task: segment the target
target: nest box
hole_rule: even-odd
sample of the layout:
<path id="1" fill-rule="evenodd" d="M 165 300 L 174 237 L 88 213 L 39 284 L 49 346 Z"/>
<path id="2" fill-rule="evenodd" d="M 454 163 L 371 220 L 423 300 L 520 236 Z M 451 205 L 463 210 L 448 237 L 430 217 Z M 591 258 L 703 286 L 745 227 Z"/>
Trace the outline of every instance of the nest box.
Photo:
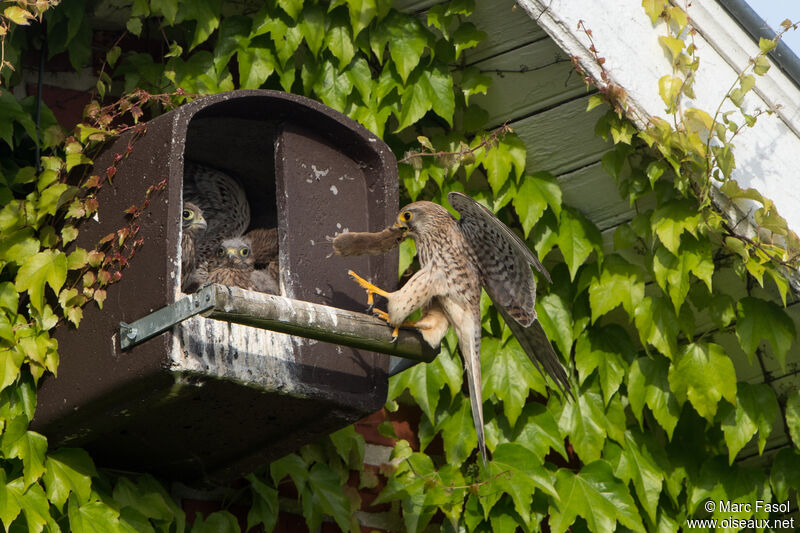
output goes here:
<path id="1" fill-rule="evenodd" d="M 281 300 L 290 311 L 292 299 L 363 313 L 365 292 L 347 277 L 348 268 L 369 276 L 377 285 L 392 289 L 396 284 L 397 254 L 349 258 L 334 257 L 327 237 L 343 231 L 379 231 L 393 222 L 398 202 L 397 162 L 388 147 L 372 133 L 343 115 L 307 98 L 275 91 L 249 90 L 219 94 L 196 100 L 147 123 L 145 132 L 134 141 L 132 153 L 119 162 L 113 181 L 100 190 L 98 218 L 83 223 L 77 245 L 92 248 L 105 235 L 126 225 L 125 208 L 142 203 L 147 188 L 167 178 L 167 189 L 153 196 L 141 219 L 139 235 L 145 239 L 120 281 L 110 287 L 102 312 L 90 303 L 79 329 L 63 328 L 57 335 L 61 360 L 57 377 L 47 376 L 41 383 L 34 427 L 48 436 L 52 445 L 78 445 L 88 448 L 99 465 L 129 470 L 145 470 L 173 477 L 230 479 L 381 408 L 386 396 L 388 358 L 380 354 L 245 325 L 196 315 L 126 350 L 121 350 L 120 323 L 130 323 L 164 308 L 174 315 L 176 302 L 186 297 L 180 290 L 182 187 L 185 160 L 208 165 L 232 175 L 244 186 L 251 209 L 251 227 L 278 226 L 281 298 L 232 289 L 229 297 L 248 293 L 249 302 Z M 110 166 L 115 153 L 124 153 L 132 137 L 124 134 L 94 162 L 98 173 Z M 225 304 L 228 314 L 239 312 Z"/>

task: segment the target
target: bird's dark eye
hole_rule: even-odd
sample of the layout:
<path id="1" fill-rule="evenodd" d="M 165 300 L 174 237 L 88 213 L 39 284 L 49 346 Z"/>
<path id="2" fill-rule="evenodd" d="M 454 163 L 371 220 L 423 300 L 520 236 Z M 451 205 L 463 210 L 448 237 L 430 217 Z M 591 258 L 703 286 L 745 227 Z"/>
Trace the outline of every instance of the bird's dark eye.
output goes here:
<path id="1" fill-rule="evenodd" d="M 248 256 L 250 252 L 249 248 L 245 247 L 242 247 L 239 252 L 242 257 L 246 257 Z"/>
<path id="2" fill-rule="evenodd" d="M 404 213 L 403 211 L 402 217 L 405 222 L 407 222 L 411 220 L 413 216 L 411 212 L 407 211 L 405 211 Z"/>
<path id="3" fill-rule="evenodd" d="M 188 209 L 184 209 L 182 215 L 184 220 L 190 220 L 194 218 L 194 213 L 190 210 Z"/>
<path id="4" fill-rule="evenodd" d="M 224 247 L 220 247 L 217 251 L 217 256 L 220 257 L 224 257 L 226 254 L 225 248 Z"/>

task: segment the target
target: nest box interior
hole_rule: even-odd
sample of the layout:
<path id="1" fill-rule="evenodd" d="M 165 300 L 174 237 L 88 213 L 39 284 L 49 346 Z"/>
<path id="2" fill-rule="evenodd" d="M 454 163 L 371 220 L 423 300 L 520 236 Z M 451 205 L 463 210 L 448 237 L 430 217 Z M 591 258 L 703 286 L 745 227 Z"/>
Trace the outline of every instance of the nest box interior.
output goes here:
<path id="1" fill-rule="evenodd" d="M 148 187 L 166 178 L 167 190 L 155 195 L 141 218 L 139 236 L 145 240 L 119 282 L 109 287 L 103 311 L 89 306 L 79 329 L 63 328 L 57 335 L 61 360 L 58 377 L 48 376 L 42 381 L 34 427 L 48 436 L 52 445 L 86 446 L 100 466 L 160 473 L 175 478 L 224 480 L 236 477 L 381 408 L 387 391 L 387 356 L 195 315 L 164 333 L 124 351 L 120 349 L 120 322 L 133 322 L 184 297 L 179 284 L 183 171 L 185 161 L 208 165 L 231 175 L 244 186 L 251 212 L 250 227 L 278 227 L 281 296 L 362 312 L 365 308 L 365 292 L 347 277 L 348 268 L 367 274 L 377 285 L 391 289 L 396 285 L 397 254 L 351 258 L 334 257 L 327 238 L 343 231 L 378 231 L 392 223 L 398 203 L 396 160 L 387 146 L 369 131 L 341 114 L 309 99 L 281 92 L 249 90 L 220 94 L 196 100 L 149 122 L 143 135 L 134 140 L 132 153 L 118 164 L 114 181 L 100 189 L 98 219 L 82 225 L 77 245 L 91 249 L 106 234 L 125 225 L 125 208 L 141 204 Z M 125 134 L 94 161 L 97 170 L 110 165 L 115 153 L 124 153 L 131 137 Z"/>

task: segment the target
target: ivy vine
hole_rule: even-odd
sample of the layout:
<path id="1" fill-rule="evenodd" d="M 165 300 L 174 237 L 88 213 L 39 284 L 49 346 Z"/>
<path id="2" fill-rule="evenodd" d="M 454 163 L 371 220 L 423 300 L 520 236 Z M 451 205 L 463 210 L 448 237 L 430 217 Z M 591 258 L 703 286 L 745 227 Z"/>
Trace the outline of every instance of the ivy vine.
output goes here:
<path id="1" fill-rule="evenodd" d="M 469 19 L 474 1 L 454 0 L 433 6 L 421 17 L 397 12 L 388 0 L 273 0 L 251 13 L 221 1 L 132 0 L 125 28 L 99 59 L 102 64 L 85 123 L 67 134 L 45 107 L 37 128 L 33 98 L 16 99 L 24 53 L 41 50 L 43 20 L 49 56 L 64 54 L 77 71 L 92 62 L 92 28 L 83 1 L 63 0 L 60 4 L 11 2 L 0 16 L 0 430 L 0 519 L 6 531 L 240 531 L 229 508 L 188 521 L 161 481 L 148 474 L 126 475 L 98 470 L 83 449 L 49 449 L 46 438 L 28 429 L 36 408 L 36 384 L 44 372 L 57 373 L 59 353 L 54 328 L 79 326 L 84 305 L 101 305 L 138 246 L 136 220 L 146 208 L 147 198 L 128 210 L 130 224 L 108 235 L 91 250 L 65 250 L 97 208 L 96 190 L 114 186 L 114 168 L 92 169 L 92 161 L 104 142 L 193 96 L 240 88 L 280 89 L 313 97 L 361 122 L 388 142 L 398 156 L 403 200 L 429 199 L 445 204 L 448 191 L 464 191 L 482 202 L 525 239 L 549 267 L 554 281 L 539 294 L 536 310 L 549 337 L 572 369 L 578 390 L 574 402 L 547 395 L 547 387 L 487 299 L 482 302 L 483 397 L 490 461 L 485 470 L 475 459 L 476 441 L 454 336 L 449 334 L 435 362 L 414 367 L 390 380 L 388 411 L 408 403 L 421 409 L 418 450 L 400 438 L 379 475 L 364 467 L 364 440 L 351 426 L 247 475 L 245 489 L 229 502 L 248 506 L 247 529 L 260 525 L 271 532 L 281 509 L 294 509 L 314 531 L 327 515 L 344 531 L 360 530 L 355 515 L 362 498 L 349 480 L 355 471 L 359 489 L 386 483 L 376 503 L 396 503 L 408 531 L 422 531 L 433 522 L 446 531 L 582 530 L 609 531 L 616 529 L 679 531 L 690 517 L 705 517 L 704 500 L 796 502 L 800 481 L 800 391 L 775 393 L 768 371 L 762 383 L 741 382 L 729 354 L 739 350 L 755 365 L 784 370 L 797 333 L 785 306 L 792 301 L 786 270 L 797 266 L 798 242 L 767 198 L 732 181 L 736 134 L 772 110 L 746 111 L 743 98 L 769 66 L 764 57 L 775 41 L 765 41 L 747 71 L 740 74 L 718 110 L 683 109 L 700 64 L 686 11 L 661 0 L 642 2 L 654 24 L 666 21 L 669 33 L 659 39 L 675 65 L 658 83 L 668 114 L 640 132 L 623 117 L 625 91 L 600 80 L 588 107 L 611 104 L 596 130 L 615 144 L 602 163 L 638 214 L 617 228 L 610 249 L 593 223 L 563 201 L 558 181 L 546 172 L 528 172 L 525 145 L 510 127 L 485 132 L 486 114 L 470 97 L 490 90 L 490 77 L 464 62 L 464 53 L 486 37 Z M 757 202 L 752 219 L 759 230 L 748 235 L 727 218 L 727 200 L 716 192 Z M 767 438 L 778 428 L 786 427 L 792 443 L 766 456 Z M 736 461 L 750 443 L 765 460 L 757 466 Z M 414 268 L 413 243 L 401 248 L 401 273 Z M 742 519 L 775 517 L 766 510 L 736 513 Z M 297 491 L 295 502 L 281 494 L 289 484 Z M 154 182 L 148 194 L 158 194 L 163 185 Z M 389 423 L 381 431 L 396 438 Z"/>

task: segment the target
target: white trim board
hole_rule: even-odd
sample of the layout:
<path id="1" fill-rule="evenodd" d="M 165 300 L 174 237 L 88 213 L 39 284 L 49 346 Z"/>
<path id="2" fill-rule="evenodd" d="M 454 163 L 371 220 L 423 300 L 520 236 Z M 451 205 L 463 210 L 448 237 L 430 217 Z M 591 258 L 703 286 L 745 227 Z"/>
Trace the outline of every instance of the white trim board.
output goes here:
<path id="1" fill-rule="evenodd" d="M 602 87 L 600 68 L 589 50 L 589 38 L 577 27 L 580 20 L 592 33 L 592 39 L 600 57 L 605 58 L 604 67 L 611 82 L 626 90 L 630 118 L 642 128 L 651 116 L 666 117 L 665 106 L 658 94 L 658 79 L 672 72 L 670 62 L 658 42 L 658 36 L 667 34 L 663 21 L 653 27 L 640 2 L 581 0 L 517 0 L 518 4 L 540 25 L 565 52 L 576 57 L 584 70 Z M 800 89 L 774 63 L 766 76 L 757 77 L 756 89 L 748 93 L 743 106 L 749 111 L 782 105 L 782 110 L 771 116 L 762 115 L 753 128 L 745 128 L 734 141 L 737 167 L 733 174 L 740 186 L 754 188 L 773 201 L 781 214 L 796 233 L 800 233 L 800 179 L 797 168 L 800 151 Z M 696 107 L 713 113 L 738 74 L 758 52 L 758 46 L 714 0 L 693 0 L 688 11 L 691 23 L 698 33 L 694 38 L 700 63 L 695 85 L 696 100 L 685 102 L 686 107 Z"/>

